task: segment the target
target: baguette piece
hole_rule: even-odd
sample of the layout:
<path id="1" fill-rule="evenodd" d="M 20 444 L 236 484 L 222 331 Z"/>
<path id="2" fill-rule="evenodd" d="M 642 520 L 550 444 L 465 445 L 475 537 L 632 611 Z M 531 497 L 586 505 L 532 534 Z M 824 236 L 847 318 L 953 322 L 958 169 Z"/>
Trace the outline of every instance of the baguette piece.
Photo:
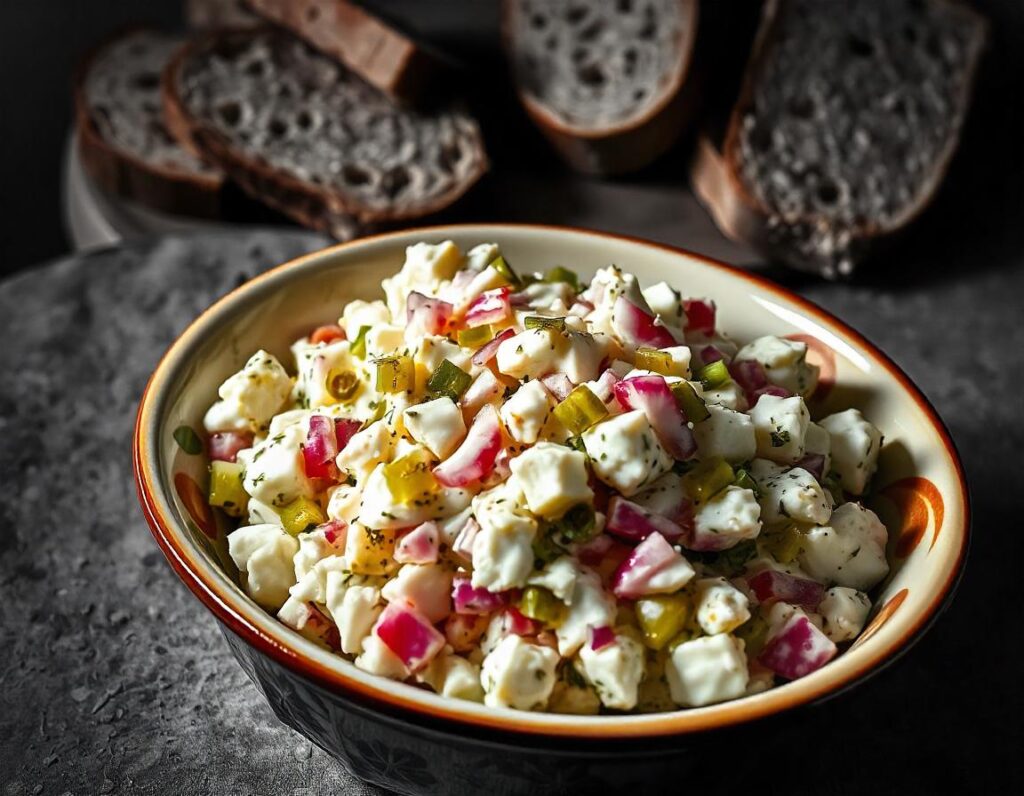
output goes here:
<path id="1" fill-rule="evenodd" d="M 79 150 L 84 168 L 93 180 L 107 191 L 164 212 L 203 217 L 215 217 L 220 213 L 223 174 L 177 144 L 164 125 L 161 112 L 160 75 L 170 56 L 181 43 L 180 39 L 151 30 L 134 29 L 122 33 L 100 45 L 81 63 L 75 77 L 74 98 Z"/>
<path id="2" fill-rule="evenodd" d="M 438 84 L 446 69 L 442 60 L 399 30 L 349 0 L 247 0 L 248 5 L 266 20 L 286 28 L 314 47 L 342 63 L 369 83 L 396 100 L 410 104 L 420 104 L 437 93 Z"/>
<path id="3" fill-rule="evenodd" d="M 220 167 L 249 194 L 307 226 L 329 232 L 344 240 L 368 225 L 419 218 L 447 207 L 468 190 L 487 169 L 487 160 L 477 122 L 461 110 L 449 109 L 426 113 L 401 108 L 349 71 L 280 29 L 263 28 L 253 31 L 212 33 L 181 48 L 163 74 L 164 109 L 169 128 L 182 143 Z"/>
<path id="4" fill-rule="evenodd" d="M 699 140 L 691 174 L 696 192 L 725 234 L 749 243 L 770 258 L 832 278 L 849 275 L 875 244 L 908 225 L 932 200 L 952 158 L 968 108 L 973 80 L 988 30 L 985 20 L 965 4 L 952 0 L 856 0 L 837 6 L 824 6 L 816 0 L 768 0 L 744 79 L 721 143 L 706 135 Z"/>
<path id="5" fill-rule="evenodd" d="M 604 3 L 587 3 L 580 0 L 504 0 L 502 34 L 511 60 L 519 98 L 530 117 L 570 166 L 587 174 L 615 174 L 636 170 L 653 161 L 673 144 L 687 120 L 695 100 L 692 67 L 698 23 L 697 0 L 610 0 Z"/>

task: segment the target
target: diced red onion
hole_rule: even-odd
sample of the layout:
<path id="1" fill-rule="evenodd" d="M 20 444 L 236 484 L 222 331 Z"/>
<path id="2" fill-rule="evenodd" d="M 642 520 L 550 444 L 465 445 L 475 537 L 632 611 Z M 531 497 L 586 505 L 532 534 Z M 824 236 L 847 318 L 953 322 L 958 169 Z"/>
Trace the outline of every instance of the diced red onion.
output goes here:
<path id="1" fill-rule="evenodd" d="M 802 613 L 796 612 L 775 632 L 771 634 L 757 659 L 761 664 L 782 677 L 793 680 L 803 677 L 820 668 L 830 661 L 837 653 L 836 645 Z"/>
<path id="2" fill-rule="evenodd" d="M 797 577 L 784 572 L 771 569 L 765 569 L 747 578 L 747 583 L 760 603 L 769 604 L 780 601 L 815 610 L 824 596 L 824 587 L 819 583 L 809 579 Z"/>
<path id="3" fill-rule="evenodd" d="M 422 334 L 441 335 L 446 330 L 454 311 L 453 305 L 440 299 L 429 297 L 421 293 L 414 291 L 407 296 L 407 323 L 408 327 Z"/>
<path id="4" fill-rule="evenodd" d="M 806 455 L 796 463 L 795 467 L 800 467 L 808 472 L 820 483 L 823 479 L 824 475 L 825 457 L 823 454 L 811 453 Z"/>
<path id="5" fill-rule="evenodd" d="M 501 431 L 496 410 L 488 403 L 478 412 L 466 437 L 456 451 L 446 460 L 434 468 L 433 472 L 437 481 L 446 487 L 459 487 L 475 482 L 486 476 L 493 468 L 497 454 L 501 448 Z"/>
<path id="6" fill-rule="evenodd" d="M 453 581 L 452 596 L 455 612 L 459 614 L 489 614 L 501 609 L 506 605 L 507 599 L 504 595 L 491 592 L 481 587 L 473 587 L 469 576 L 457 575 Z"/>
<path id="7" fill-rule="evenodd" d="M 473 543 L 480 528 L 475 518 L 471 517 L 455 537 L 452 546 L 452 550 L 466 561 L 472 564 L 473 550 Z"/>
<path id="8" fill-rule="evenodd" d="M 715 305 L 711 300 L 697 299 L 684 299 L 683 305 L 687 320 L 686 328 L 688 332 L 710 336 L 714 333 L 716 317 L 716 310 Z"/>
<path id="9" fill-rule="evenodd" d="M 614 544 L 613 538 L 606 534 L 601 534 L 576 548 L 576 555 L 579 561 L 585 565 L 592 566 L 599 564 Z"/>
<path id="10" fill-rule="evenodd" d="M 224 432 L 215 432 L 209 436 L 207 447 L 209 458 L 214 461 L 236 462 L 238 451 L 251 447 L 253 443 L 253 435 L 248 432 L 228 431 Z"/>
<path id="11" fill-rule="evenodd" d="M 341 651 L 340 634 L 336 625 L 319 608 L 314 602 L 308 602 L 306 606 L 308 612 L 302 630 L 304 634 L 320 640 L 329 648 L 334 651 Z"/>
<path id="12" fill-rule="evenodd" d="M 480 638 L 486 630 L 490 620 L 489 615 L 458 614 L 453 612 L 445 621 L 444 628 L 444 634 L 447 641 L 457 653 L 467 652 L 476 647 Z"/>
<path id="13" fill-rule="evenodd" d="M 641 506 L 620 496 L 615 496 L 609 501 L 606 532 L 631 542 L 640 542 L 657 532 L 672 541 L 684 535 L 684 529 L 671 520 L 648 511 Z"/>
<path id="14" fill-rule="evenodd" d="M 476 415 L 480 408 L 502 394 L 505 387 L 489 369 L 483 369 L 460 399 L 459 404 L 465 419 L 470 420 Z"/>
<path id="15" fill-rule="evenodd" d="M 497 350 L 501 343 L 515 335 L 515 331 L 510 328 L 502 331 L 492 340 L 484 345 L 473 354 L 472 360 L 473 364 L 481 366 L 485 365 L 496 356 Z"/>
<path id="16" fill-rule="evenodd" d="M 655 374 L 624 379 L 613 384 L 613 392 L 620 405 L 627 409 L 639 409 L 643 411 L 666 451 L 677 460 L 687 460 L 696 453 L 697 445 L 693 434 L 665 379 Z"/>
<path id="17" fill-rule="evenodd" d="M 748 401 L 752 406 L 756 404 L 759 398 L 763 395 L 770 395 L 782 398 L 787 398 L 792 396 L 791 392 L 780 386 L 770 384 L 754 391 Z"/>
<path id="18" fill-rule="evenodd" d="M 445 645 L 445 637 L 418 611 L 407 604 L 389 603 L 375 625 L 374 632 L 381 640 L 403 663 L 412 672 L 419 670 L 441 651 Z"/>
<path id="19" fill-rule="evenodd" d="M 646 537 L 619 566 L 612 578 L 612 592 L 621 599 L 636 599 L 652 592 L 651 580 L 668 567 L 682 562 L 682 557 L 672 547 L 660 533 L 655 532 Z"/>
<path id="20" fill-rule="evenodd" d="M 597 627 L 589 626 L 588 631 L 589 647 L 596 652 L 616 642 L 616 635 L 613 629 L 608 626 Z"/>
<path id="21" fill-rule="evenodd" d="M 541 378 L 541 383 L 560 401 L 564 400 L 574 388 L 574 385 L 564 373 L 553 373 Z"/>
<path id="22" fill-rule="evenodd" d="M 505 629 L 510 633 L 521 636 L 529 636 L 534 635 L 540 630 L 540 626 L 533 620 L 525 616 L 516 608 L 512 606 L 507 606 L 505 613 Z"/>
<path id="23" fill-rule="evenodd" d="M 497 323 L 512 318 L 512 307 L 509 299 L 510 291 L 508 287 L 502 287 L 492 290 L 486 291 L 473 300 L 466 312 L 464 319 L 465 326 L 470 328 L 487 324 Z"/>
<path id="24" fill-rule="evenodd" d="M 706 366 L 716 361 L 724 360 L 725 356 L 718 348 L 713 345 L 706 345 L 700 349 L 699 356 L 702 364 Z"/>
<path id="25" fill-rule="evenodd" d="M 346 542 L 348 525 L 343 520 L 331 520 L 321 525 L 317 529 L 323 531 L 325 540 L 331 545 L 336 548 L 344 548 Z"/>
<path id="26" fill-rule="evenodd" d="M 352 437 L 359 431 L 361 424 L 358 420 L 342 418 L 336 418 L 334 421 L 336 439 L 339 453 L 345 449 Z"/>
<path id="27" fill-rule="evenodd" d="M 621 295 L 616 300 L 613 310 L 613 324 L 623 337 L 627 343 L 636 346 L 654 347 L 658 349 L 676 346 L 677 342 L 667 328 L 655 323 L 655 318 Z"/>
<path id="28" fill-rule="evenodd" d="M 429 521 L 418 526 L 400 538 L 397 542 L 393 558 L 399 563 L 426 564 L 436 562 L 438 558 L 440 532 L 436 523 Z"/>
<path id="29" fill-rule="evenodd" d="M 768 380 L 763 367 L 760 363 L 754 360 L 740 360 L 732 362 L 729 366 L 730 375 L 744 392 L 748 402 L 752 404 L 755 399 L 755 392 L 768 386 Z"/>
<path id="30" fill-rule="evenodd" d="M 334 461 L 339 452 L 333 419 L 320 415 L 310 415 L 309 420 L 309 426 L 306 440 L 302 450 L 305 475 L 310 478 L 334 479 L 337 475 L 337 468 Z"/>

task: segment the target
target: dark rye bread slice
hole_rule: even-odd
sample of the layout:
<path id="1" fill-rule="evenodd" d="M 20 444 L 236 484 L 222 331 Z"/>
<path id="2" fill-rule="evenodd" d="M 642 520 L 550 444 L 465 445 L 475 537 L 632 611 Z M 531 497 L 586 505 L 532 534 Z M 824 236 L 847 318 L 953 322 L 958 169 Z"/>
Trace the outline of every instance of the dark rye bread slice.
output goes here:
<path id="1" fill-rule="evenodd" d="M 171 55 L 182 42 L 178 38 L 149 30 L 136 29 L 121 33 L 98 47 L 80 65 L 75 75 L 74 98 L 80 156 L 87 173 L 105 190 L 164 212 L 214 218 L 220 211 L 223 174 L 180 146 L 164 125 L 161 109 L 160 75 Z"/>
<path id="2" fill-rule="evenodd" d="M 872 247 L 913 220 L 935 195 L 955 149 L 968 108 L 974 75 L 987 34 L 986 21 L 965 4 L 951 0 L 851 0 L 843 4 L 823 4 L 817 0 L 768 0 L 738 98 L 721 144 L 706 136 L 699 141 L 692 172 L 695 189 L 724 233 L 753 245 L 770 258 L 829 277 L 849 274 Z"/>
<path id="3" fill-rule="evenodd" d="M 257 27 L 263 24 L 259 17 L 247 8 L 242 0 L 186 0 L 185 7 L 185 15 L 186 21 L 191 28 L 198 30 L 208 30 L 224 28 L 240 29 L 244 28 Z"/>
<path id="4" fill-rule="evenodd" d="M 511 61 L 520 99 L 531 118 L 569 164 L 584 173 L 613 174 L 636 170 L 653 161 L 673 144 L 685 124 L 694 101 L 693 59 L 698 23 L 697 0 L 608 0 L 599 4 L 582 0 L 503 0 L 503 39 Z"/>
<path id="5" fill-rule="evenodd" d="M 248 6 L 268 21 L 285 27 L 325 54 L 339 61 L 371 84 L 398 101 L 410 104 L 420 104 L 436 95 L 447 69 L 442 59 L 395 27 L 348 0 L 247 0 Z"/>
<path id="6" fill-rule="evenodd" d="M 342 239 L 354 236 L 366 225 L 419 218 L 447 207 L 469 189 L 487 169 L 487 160 L 477 122 L 461 110 L 449 109 L 426 113 L 401 108 L 339 64 L 280 29 L 263 28 L 253 31 L 212 33 L 181 48 L 163 74 L 164 105 L 168 126 L 179 140 L 221 168 L 249 194 L 307 226 L 329 232 Z"/>

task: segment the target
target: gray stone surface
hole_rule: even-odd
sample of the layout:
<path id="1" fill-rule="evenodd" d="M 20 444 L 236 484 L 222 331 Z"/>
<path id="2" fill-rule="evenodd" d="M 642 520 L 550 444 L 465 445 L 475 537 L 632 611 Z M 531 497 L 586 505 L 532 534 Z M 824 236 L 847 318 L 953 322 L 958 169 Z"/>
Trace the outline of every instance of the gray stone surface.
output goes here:
<path id="1" fill-rule="evenodd" d="M 131 478 L 129 443 L 137 399 L 161 352 L 192 317 L 238 281 L 321 242 L 312 234 L 252 232 L 230 236 L 175 238 L 63 260 L 0 284 L 0 794 L 304 794 L 368 792 L 321 752 L 277 722 L 227 652 L 213 620 L 166 566 L 140 515 Z M 971 560 L 957 600 L 932 632 L 896 666 L 842 698 L 802 714 L 792 734 L 760 748 L 733 750 L 707 768 L 708 783 L 759 793 L 1003 792 L 1024 776 L 1019 752 L 1021 701 L 1019 565 L 1022 550 L 1017 491 L 1019 452 L 1024 444 L 1021 417 L 1024 273 L 1016 257 L 1001 269 L 954 248 L 946 252 L 951 261 L 978 264 L 954 273 L 936 273 L 925 260 L 905 266 L 897 280 L 885 267 L 869 272 L 858 287 L 799 281 L 793 286 L 860 329 L 903 365 L 945 416 L 963 455 L 975 495 L 975 530 Z M 727 760 L 733 753 L 744 756 L 743 771 L 766 771 L 756 782 L 735 781 Z M 658 235 L 678 244 L 686 231 L 664 228 Z"/>

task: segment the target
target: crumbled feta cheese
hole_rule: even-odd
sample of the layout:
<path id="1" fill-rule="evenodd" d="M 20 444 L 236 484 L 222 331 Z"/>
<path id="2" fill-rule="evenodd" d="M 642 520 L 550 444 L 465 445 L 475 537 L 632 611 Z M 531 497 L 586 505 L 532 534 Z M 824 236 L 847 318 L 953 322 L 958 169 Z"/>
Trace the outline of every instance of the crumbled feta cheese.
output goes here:
<path id="1" fill-rule="evenodd" d="M 376 634 L 371 633 L 362 640 L 362 653 L 353 661 L 356 667 L 369 673 L 397 680 L 404 680 L 409 674 L 408 669 L 402 661 Z"/>
<path id="2" fill-rule="evenodd" d="M 576 580 L 579 574 L 579 570 L 573 558 L 569 556 L 562 556 L 548 563 L 540 570 L 530 575 L 527 581 L 527 585 L 539 586 L 547 589 L 557 598 L 568 605 L 572 602 Z"/>
<path id="3" fill-rule="evenodd" d="M 698 623 L 705 633 L 712 635 L 731 632 L 748 620 L 751 616 L 747 597 L 731 583 L 722 578 L 703 578 L 696 583 L 696 614 Z"/>
<path id="4" fill-rule="evenodd" d="M 824 460 L 824 464 L 822 472 L 827 475 L 832 470 L 831 457 L 831 438 L 828 432 L 820 425 L 812 421 L 808 425 L 807 432 L 805 438 L 805 455 L 809 455 L 814 454 L 823 456 Z"/>
<path id="5" fill-rule="evenodd" d="M 640 410 L 634 410 L 605 420 L 583 433 L 583 441 L 595 473 L 600 479 L 628 497 L 633 495 L 671 469 L 673 459 L 662 447 L 644 412 Z"/>
<path id="6" fill-rule="evenodd" d="M 518 479 L 530 511 L 546 519 L 558 518 L 571 507 L 583 503 L 589 504 L 593 498 L 593 493 L 588 484 L 585 454 L 551 442 L 541 442 L 508 462 L 512 472 Z"/>
<path id="7" fill-rule="evenodd" d="M 250 496 L 274 507 L 281 507 L 299 497 L 312 497 L 317 491 L 312 481 L 306 477 L 302 457 L 302 447 L 306 439 L 306 434 L 301 425 L 296 424 L 287 428 L 275 436 L 267 438 L 256 446 L 250 461 L 244 472 L 243 487 Z"/>
<path id="8" fill-rule="evenodd" d="M 392 320 L 390 313 L 383 301 L 377 300 L 370 302 L 355 300 L 346 305 L 338 324 L 344 329 L 347 340 L 353 341 L 357 339 L 362 328 L 390 324 Z"/>
<path id="9" fill-rule="evenodd" d="M 798 396 L 783 398 L 767 394 L 761 396 L 749 413 L 754 425 L 757 445 L 757 453 L 759 457 L 782 463 L 794 463 L 804 456 L 805 450 L 805 438 L 810 419 L 809 413 L 803 399 Z"/>
<path id="10" fill-rule="evenodd" d="M 480 680 L 480 668 L 463 657 L 448 652 L 437 656 L 417 675 L 417 680 L 426 684 L 439 694 L 446 697 L 477 702 L 483 701 L 484 693 Z"/>
<path id="11" fill-rule="evenodd" d="M 503 484 L 479 495 L 473 501 L 473 510 L 480 529 L 473 540 L 472 553 L 473 566 L 472 585 L 496 592 L 523 586 L 533 567 L 534 557 L 532 545 L 537 529 L 537 522 L 526 509 L 525 501 L 517 479 L 513 477 Z"/>
<path id="12" fill-rule="evenodd" d="M 767 524 L 785 521 L 790 519 L 805 523 L 824 524 L 829 520 L 833 501 L 830 494 L 824 491 L 813 475 L 803 468 L 786 468 L 764 459 L 757 459 L 752 462 L 750 473 L 760 490 L 761 518 Z"/>
<path id="13" fill-rule="evenodd" d="M 867 421 L 858 409 L 848 409 L 824 418 L 820 424 L 830 435 L 831 445 L 832 468 L 836 473 L 844 490 L 855 495 L 862 495 L 877 467 L 878 456 L 882 445 L 882 434 L 874 425 Z"/>
<path id="14" fill-rule="evenodd" d="M 588 628 L 610 626 L 614 623 L 616 612 L 616 599 L 603 589 L 599 575 L 585 567 L 581 567 L 575 582 L 568 612 L 562 623 L 556 630 L 559 652 L 567 657 L 575 653 L 587 640 Z"/>
<path id="15" fill-rule="evenodd" d="M 503 374 L 521 380 L 526 377 L 535 379 L 559 370 L 561 361 L 569 349 L 569 342 L 562 334 L 546 328 L 537 328 L 524 331 L 505 340 L 498 346 L 496 357 L 497 368 Z"/>
<path id="16" fill-rule="evenodd" d="M 406 315 L 406 301 L 409 293 L 415 291 L 434 296 L 443 281 L 451 279 L 462 262 L 462 254 L 452 241 L 445 241 L 439 244 L 418 243 L 407 247 L 405 261 L 401 270 L 395 276 L 382 280 L 382 287 L 386 295 L 387 305 L 393 319 L 398 320 L 404 319 Z"/>
<path id="17" fill-rule="evenodd" d="M 782 387 L 792 393 L 806 397 L 812 393 L 817 385 L 819 368 L 806 361 L 807 343 L 771 336 L 765 336 L 752 341 L 737 352 L 734 360 L 750 360 L 758 362 L 763 366 L 769 382 Z"/>
<path id="18" fill-rule="evenodd" d="M 518 442 L 532 444 L 536 442 L 544 425 L 547 421 L 553 407 L 550 395 L 540 381 L 531 381 L 521 387 L 504 403 L 499 412 L 503 424 L 511 437 Z"/>
<path id="19" fill-rule="evenodd" d="M 289 597 L 289 589 L 295 581 L 293 561 L 299 543 L 278 525 L 266 524 L 239 528 L 228 535 L 229 554 L 241 573 L 245 590 L 259 605 L 269 610 L 278 610 Z"/>
<path id="20" fill-rule="evenodd" d="M 203 420 L 208 432 L 248 428 L 255 431 L 263 431 L 291 394 L 292 380 L 276 358 L 264 350 L 260 350 L 249 359 L 241 370 L 227 379 L 219 388 L 218 393 L 223 403 L 214 405 Z"/>
<path id="21" fill-rule="evenodd" d="M 292 391 L 292 397 L 298 405 L 304 408 L 317 408 L 338 403 L 329 389 L 333 375 L 347 371 L 358 375 L 360 369 L 350 352 L 350 343 L 344 339 L 327 345 L 308 346 L 296 355 L 297 371 L 297 378 Z M 354 400 L 358 391 L 362 388 L 365 382 L 361 378 L 355 392 L 348 400 Z"/>
<path id="22" fill-rule="evenodd" d="M 846 503 L 837 508 L 832 514 L 829 525 L 810 529 L 805 535 L 799 559 L 802 566 L 815 579 L 863 591 L 871 588 L 887 575 L 889 568 L 885 555 L 887 532 L 885 527 L 873 512 L 856 503 Z"/>
<path id="23" fill-rule="evenodd" d="M 704 390 L 702 396 L 708 406 L 717 405 L 736 411 L 744 412 L 747 408 L 746 397 L 741 387 L 734 381 L 731 380 L 725 384 L 713 389 Z"/>
<path id="24" fill-rule="evenodd" d="M 687 707 L 698 707 L 739 697 L 745 692 L 748 680 L 748 668 L 743 642 L 730 635 L 723 633 L 715 635 L 702 637 L 680 644 L 671 654 L 665 670 L 672 698 L 677 704 Z"/>
<path id="25" fill-rule="evenodd" d="M 341 471 L 352 476 L 361 482 L 378 464 L 390 461 L 394 455 L 396 435 L 384 421 L 378 421 L 353 435 L 346 446 L 338 455 L 335 461 Z"/>
<path id="26" fill-rule="evenodd" d="M 637 642 L 625 635 L 618 635 L 614 643 L 609 644 L 596 651 L 591 648 L 589 644 L 583 646 L 579 654 L 585 678 L 594 688 L 602 703 L 607 707 L 620 710 L 631 710 L 636 706 L 638 698 L 638 689 L 645 672 L 645 649 Z"/>
<path id="27" fill-rule="evenodd" d="M 692 548 L 702 550 L 722 550 L 730 548 L 742 541 L 756 538 L 761 530 L 760 514 L 761 508 L 752 490 L 729 485 L 705 503 L 697 507 L 694 514 L 694 527 Z"/>
<path id="28" fill-rule="evenodd" d="M 376 467 L 364 481 L 359 512 L 359 522 L 371 529 L 392 529 L 414 527 L 426 521 L 446 518 L 460 512 L 470 505 L 473 495 L 468 489 L 438 486 L 436 490 L 414 500 L 404 503 L 398 500 L 392 492 L 381 464 Z"/>
<path id="29" fill-rule="evenodd" d="M 823 619 L 825 633 L 832 642 L 838 643 L 854 639 L 859 635 L 867 619 L 871 605 L 870 600 L 865 593 L 845 587 L 833 587 L 827 591 L 817 610 Z"/>
<path id="30" fill-rule="evenodd" d="M 753 458 L 756 452 L 756 441 L 753 421 L 748 415 L 714 404 L 707 405 L 709 417 L 694 425 L 693 429 L 701 458 L 720 457 L 732 464 L 748 461 Z"/>
<path id="31" fill-rule="evenodd" d="M 676 328 L 682 328 L 685 322 L 685 316 L 680 293 L 663 281 L 642 290 L 642 294 L 650 309 L 659 317 L 662 324 Z"/>
<path id="32" fill-rule="evenodd" d="M 399 569 L 397 575 L 386 583 L 381 592 L 382 596 L 390 602 L 405 602 L 416 608 L 433 623 L 441 621 L 451 613 L 452 602 L 451 597 L 453 573 L 451 569 L 441 564 L 406 564 Z"/>
<path id="33" fill-rule="evenodd" d="M 406 346 L 403 326 L 397 326 L 382 324 L 373 327 L 365 334 L 365 341 L 366 359 L 370 360 L 403 350 Z"/>
<path id="34" fill-rule="evenodd" d="M 461 369 L 468 372 L 471 368 L 471 362 L 472 352 L 464 349 L 444 337 L 427 335 L 421 338 L 413 358 L 418 368 L 417 378 L 420 383 L 424 384 L 442 362 L 446 359 Z"/>
<path id="35" fill-rule="evenodd" d="M 328 503 L 326 510 L 328 518 L 332 520 L 339 520 L 349 524 L 357 520 L 362 492 L 360 485 L 341 484 L 330 488 Z"/>
<path id="36" fill-rule="evenodd" d="M 404 409 L 403 416 L 406 431 L 413 439 L 427 447 L 438 458 L 444 460 L 456 449 L 466 435 L 466 427 L 460 408 L 448 397 L 442 397 Z"/>
<path id="37" fill-rule="evenodd" d="M 671 364 L 669 369 L 669 373 L 664 375 L 671 377 L 678 377 L 682 379 L 688 379 L 691 375 L 690 367 L 691 361 L 691 349 L 687 346 L 681 345 L 661 349 L 662 353 L 667 353 L 671 358 Z"/>
<path id="38" fill-rule="evenodd" d="M 556 370 L 565 374 L 574 385 L 596 379 L 600 374 L 600 365 L 606 358 L 611 346 L 611 338 L 602 333 L 586 334 L 567 332 L 566 336 L 560 336 L 562 344 L 556 343 L 556 349 L 560 354 Z"/>
<path id="39" fill-rule="evenodd" d="M 335 546 L 328 542 L 322 529 L 307 533 L 299 533 L 297 537 L 299 547 L 294 557 L 294 564 L 295 580 L 300 582 L 307 573 L 311 571 L 316 563 L 329 556 L 336 555 L 339 551 Z"/>
<path id="40" fill-rule="evenodd" d="M 342 651 L 347 654 L 358 654 L 383 609 L 380 590 L 372 586 L 361 586 L 355 585 L 332 592 L 328 580 L 328 597 L 326 605 L 337 626 Z"/>
<path id="41" fill-rule="evenodd" d="M 515 634 L 505 637 L 484 660 L 481 670 L 481 683 L 485 691 L 484 704 L 493 707 L 508 707 L 524 710 L 540 710 L 545 707 L 555 683 L 555 670 L 559 660 L 559 654 L 553 649 L 526 641 Z"/>

